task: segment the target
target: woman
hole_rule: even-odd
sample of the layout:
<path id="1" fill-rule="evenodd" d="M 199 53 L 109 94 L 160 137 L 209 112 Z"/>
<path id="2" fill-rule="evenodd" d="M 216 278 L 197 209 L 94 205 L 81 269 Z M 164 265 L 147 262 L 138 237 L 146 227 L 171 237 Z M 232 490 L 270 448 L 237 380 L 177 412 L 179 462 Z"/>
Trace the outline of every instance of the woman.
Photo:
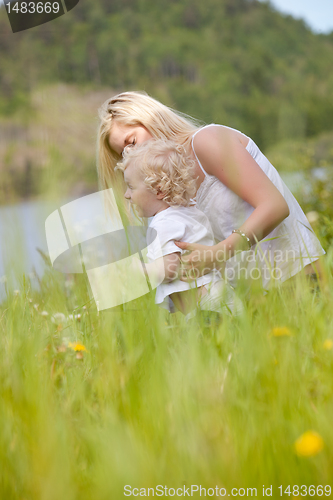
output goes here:
<path id="1" fill-rule="evenodd" d="M 267 290 L 275 280 L 282 282 L 295 275 L 303 269 L 305 274 L 315 274 L 319 272 L 318 258 L 325 253 L 299 205 L 276 171 L 252 140 L 239 131 L 220 125 L 210 125 L 202 127 L 191 118 L 167 107 L 144 93 L 136 92 L 124 92 L 105 102 L 100 111 L 100 123 L 98 147 L 98 170 L 101 187 L 106 188 L 119 186 L 119 173 L 113 171 L 124 149 L 152 139 L 168 139 L 182 145 L 195 162 L 195 175 L 197 184 L 196 205 L 209 217 L 217 243 L 211 247 L 183 242 L 178 243 L 179 248 L 191 251 L 182 258 L 184 270 L 183 280 L 191 269 L 195 276 L 209 272 L 214 266 L 221 267 L 225 262 L 225 275 L 234 286 L 242 279 L 258 280 Z"/>

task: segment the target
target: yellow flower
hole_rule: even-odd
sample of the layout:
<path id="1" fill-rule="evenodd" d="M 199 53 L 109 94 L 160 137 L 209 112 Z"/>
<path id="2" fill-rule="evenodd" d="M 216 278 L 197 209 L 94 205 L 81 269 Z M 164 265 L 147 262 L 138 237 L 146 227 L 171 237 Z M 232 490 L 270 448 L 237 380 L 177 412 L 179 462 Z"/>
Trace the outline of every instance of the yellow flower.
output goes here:
<path id="1" fill-rule="evenodd" d="M 69 342 L 68 345 L 68 347 L 75 351 L 84 351 L 88 352 L 85 346 L 84 345 L 77 342 Z"/>
<path id="2" fill-rule="evenodd" d="M 326 339 L 323 344 L 324 349 L 329 350 L 331 350 L 333 346 L 333 341 L 330 339 Z"/>
<path id="3" fill-rule="evenodd" d="M 273 336 L 279 337 L 282 336 L 291 336 L 292 334 L 291 330 L 287 327 L 274 327 L 271 331 L 270 335 Z"/>
<path id="4" fill-rule="evenodd" d="M 294 444 L 296 453 L 298 456 L 307 457 L 313 456 L 319 453 L 323 449 L 324 445 L 323 438 L 316 432 L 311 430 L 304 433 L 296 440 Z"/>

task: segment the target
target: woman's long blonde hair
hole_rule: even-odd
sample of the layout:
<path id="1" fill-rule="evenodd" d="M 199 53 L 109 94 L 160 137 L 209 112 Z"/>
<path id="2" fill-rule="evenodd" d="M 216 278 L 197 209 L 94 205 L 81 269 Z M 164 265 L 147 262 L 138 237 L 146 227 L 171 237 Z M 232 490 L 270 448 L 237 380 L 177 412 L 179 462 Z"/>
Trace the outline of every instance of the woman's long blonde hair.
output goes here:
<path id="1" fill-rule="evenodd" d="M 146 128 L 155 139 L 168 139 L 182 145 L 186 148 L 189 144 L 193 133 L 202 125 L 189 116 L 174 110 L 164 105 L 144 92 L 134 92 L 123 92 L 108 100 L 103 104 L 99 110 L 100 123 L 98 136 L 97 153 L 97 166 L 99 181 L 101 189 L 107 189 L 111 187 L 116 189 L 120 187 L 122 181 L 114 170 L 117 163 L 121 158 L 116 152 L 111 149 L 109 142 L 109 135 L 114 121 L 123 125 L 129 125 L 133 126 L 142 125 Z"/>

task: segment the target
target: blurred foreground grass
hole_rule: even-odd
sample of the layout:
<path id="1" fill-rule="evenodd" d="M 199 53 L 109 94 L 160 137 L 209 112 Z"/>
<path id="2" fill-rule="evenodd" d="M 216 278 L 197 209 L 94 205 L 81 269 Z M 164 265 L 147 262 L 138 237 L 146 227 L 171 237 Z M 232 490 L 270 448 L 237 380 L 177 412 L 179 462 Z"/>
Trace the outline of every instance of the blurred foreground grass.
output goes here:
<path id="1" fill-rule="evenodd" d="M 254 294 L 246 305 L 244 316 L 237 318 L 225 318 L 222 324 L 206 327 L 198 323 L 186 324 L 183 315 L 170 315 L 155 307 L 153 296 L 145 296 L 130 304 L 97 314 L 94 303 L 90 302 L 82 275 L 66 277 L 49 268 L 42 280 L 40 291 L 32 291 L 28 280 L 22 279 L 20 292 L 9 292 L 7 300 L 0 306 L 0 476 L 0 498 L 7 499 L 124 499 L 124 486 L 146 488 L 161 485 L 175 488 L 193 485 L 231 489 L 256 487 L 261 498 L 262 485 L 273 485 L 273 498 L 279 498 L 278 485 L 326 485 L 332 482 L 333 448 L 333 283 L 330 275 L 333 259 L 333 251 L 326 256 L 327 282 L 321 292 L 312 292 L 301 279 L 293 289 L 283 288 L 272 291 L 266 297 Z M 308 446 L 301 440 L 296 448 L 295 443 L 306 431 L 314 431 Z"/>
<path id="2" fill-rule="evenodd" d="M 155 306 L 153 296 L 145 296 L 132 303 L 97 314 L 95 303 L 90 301 L 83 275 L 65 276 L 49 267 L 40 282 L 40 290 L 32 290 L 30 281 L 22 274 L 20 290 L 12 291 L 8 282 L 8 296 L 0 307 L 0 498 L 25 500 L 124 499 L 124 486 L 148 489 L 160 485 L 170 488 L 181 488 L 199 485 L 231 494 L 232 488 L 257 488 L 257 496 L 261 499 L 263 486 L 273 485 L 272 498 L 281 498 L 278 486 L 299 485 L 328 485 L 332 483 L 333 455 L 333 277 L 332 181 L 314 183 L 311 196 L 299 201 L 306 212 L 310 211 L 313 225 L 327 253 L 325 258 L 326 282 L 320 291 L 312 291 L 302 279 L 293 288 L 283 287 L 263 296 L 255 293 L 247 300 L 244 314 L 237 318 L 225 318 L 221 324 L 208 327 L 197 322 L 187 324 L 181 314 L 169 315 Z M 311 489 L 311 496 L 318 497 L 321 492 Z"/>

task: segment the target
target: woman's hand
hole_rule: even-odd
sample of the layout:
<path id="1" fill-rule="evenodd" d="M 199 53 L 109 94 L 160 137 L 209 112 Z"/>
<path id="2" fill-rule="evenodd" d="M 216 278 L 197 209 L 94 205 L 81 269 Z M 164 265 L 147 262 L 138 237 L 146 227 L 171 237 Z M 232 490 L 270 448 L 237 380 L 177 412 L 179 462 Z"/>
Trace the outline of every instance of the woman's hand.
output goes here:
<path id="1" fill-rule="evenodd" d="M 221 269 L 224 263 L 224 256 L 221 250 L 217 250 L 216 246 L 207 246 L 199 244 L 182 242 L 174 242 L 180 248 L 187 251 L 188 253 L 181 255 L 181 267 L 180 278 L 182 281 L 189 282 L 198 279 L 199 277 L 209 273 L 215 268 Z"/>

